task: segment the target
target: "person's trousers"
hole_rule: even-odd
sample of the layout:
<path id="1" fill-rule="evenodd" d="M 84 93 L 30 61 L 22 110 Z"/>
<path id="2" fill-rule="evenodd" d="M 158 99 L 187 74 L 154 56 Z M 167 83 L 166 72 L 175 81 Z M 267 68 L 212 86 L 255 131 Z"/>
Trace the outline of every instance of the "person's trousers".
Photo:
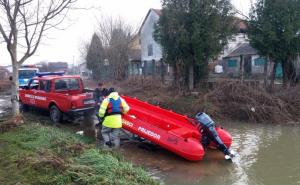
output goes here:
<path id="1" fill-rule="evenodd" d="M 120 146 L 120 136 L 119 138 L 120 132 L 120 128 L 110 128 L 103 125 L 102 126 L 101 132 L 104 142 L 104 147 L 108 147 L 119 148 Z"/>

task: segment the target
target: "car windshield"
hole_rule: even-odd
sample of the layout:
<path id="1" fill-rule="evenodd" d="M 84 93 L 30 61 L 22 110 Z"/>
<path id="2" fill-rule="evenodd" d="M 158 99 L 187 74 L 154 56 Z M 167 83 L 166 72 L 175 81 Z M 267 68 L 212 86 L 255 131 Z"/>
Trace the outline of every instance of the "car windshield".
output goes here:
<path id="1" fill-rule="evenodd" d="M 19 73 L 19 78 L 24 79 L 29 79 L 35 76 L 36 74 L 36 70 L 20 70 Z"/>
<path id="2" fill-rule="evenodd" d="M 55 80 L 55 90 L 78 90 L 80 89 L 79 80 L 79 79 L 70 78 L 66 78 L 64 79 L 59 79 Z"/>

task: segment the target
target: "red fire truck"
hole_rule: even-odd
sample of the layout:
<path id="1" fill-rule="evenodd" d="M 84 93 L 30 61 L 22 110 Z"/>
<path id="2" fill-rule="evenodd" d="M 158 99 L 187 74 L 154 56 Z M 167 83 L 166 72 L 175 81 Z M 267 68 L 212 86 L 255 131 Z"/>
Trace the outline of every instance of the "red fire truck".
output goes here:
<path id="1" fill-rule="evenodd" d="M 23 87 L 19 90 L 19 94 L 21 106 L 25 111 L 30 106 L 48 110 L 50 113 L 50 117 L 52 121 L 56 123 L 62 121 L 64 115 L 71 115 L 71 117 L 74 117 L 90 113 L 94 111 L 95 102 L 92 93 L 84 92 L 84 88 L 82 80 L 79 76 L 70 75 L 66 75 L 62 72 L 58 72 L 54 73 L 45 72 L 43 73 L 39 73 L 29 81 L 27 86 Z"/>

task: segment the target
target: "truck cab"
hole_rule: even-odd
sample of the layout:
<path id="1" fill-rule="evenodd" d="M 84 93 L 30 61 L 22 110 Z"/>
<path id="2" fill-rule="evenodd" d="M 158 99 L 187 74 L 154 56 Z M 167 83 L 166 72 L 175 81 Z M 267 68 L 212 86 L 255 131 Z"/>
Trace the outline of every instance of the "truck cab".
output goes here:
<path id="1" fill-rule="evenodd" d="M 19 90 L 20 104 L 21 102 L 22 107 L 26 108 L 30 106 L 48 110 L 50 113 L 50 119 L 54 122 L 58 122 L 62 121 L 64 115 L 71 117 L 75 117 L 80 116 L 84 114 L 90 113 L 94 111 L 95 103 L 92 93 L 84 92 L 84 86 L 82 80 L 80 76 L 70 75 L 63 75 L 63 73 L 37 73 L 37 76 L 29 80 L 28 85 L 24 87 Z"/>
<path id="2" fill-rule="evenodd" d="M 22 65 L 20 69 L 19 67 L 19 86 L 22 87 L 28 85 L 29 80 L 35 76 L 36 76 L 36 75 L 39 71 L 40 70 L 33 65 L 23 65 L 23 67 Z"/>

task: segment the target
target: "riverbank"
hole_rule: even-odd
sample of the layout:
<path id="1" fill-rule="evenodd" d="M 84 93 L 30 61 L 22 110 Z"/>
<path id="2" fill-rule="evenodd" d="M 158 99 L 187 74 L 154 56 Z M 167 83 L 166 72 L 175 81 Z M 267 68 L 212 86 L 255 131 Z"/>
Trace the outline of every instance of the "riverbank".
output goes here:
<path id="1" fill-rule="evenodd" d="M 77 135 L 67 131 L 45 125 L 25 121 L 25 123 L 20 124 L 10 123 L 0 123 L 0 184 L 82 184 L 157 184 L 142 168 L 133 166 L 132 164 L 125 162 L 119 154 L 115 152 L 95 149 L 94 141 L 89 138 Z"/>
<path id="2" fill-rule="evenodd" d="M 206 112 L 211 115 L 214 119 L 221 120 L 263 123 L 286 124 L 300 124 L 300 115 L 298 114 L 300 111 L 300 86 L 278 89 L 272 94 L 268 93 L 262 88 L 237 81 L 221 81 L 212 89 L 199 88 L 192 92 L 188 92 L 180 91 L 171 86 L 167 86 L 163 84 L 157 79 L 140 77 L 142 78 L 134 78 L 114 84 L 115 86 L 119 87 L 119 91 L 123 94 L 135 97 L 166 109 L 170 109 L 181 114 L 184 114 L 193 117 L 197 112 L 202 111 Z"/>

